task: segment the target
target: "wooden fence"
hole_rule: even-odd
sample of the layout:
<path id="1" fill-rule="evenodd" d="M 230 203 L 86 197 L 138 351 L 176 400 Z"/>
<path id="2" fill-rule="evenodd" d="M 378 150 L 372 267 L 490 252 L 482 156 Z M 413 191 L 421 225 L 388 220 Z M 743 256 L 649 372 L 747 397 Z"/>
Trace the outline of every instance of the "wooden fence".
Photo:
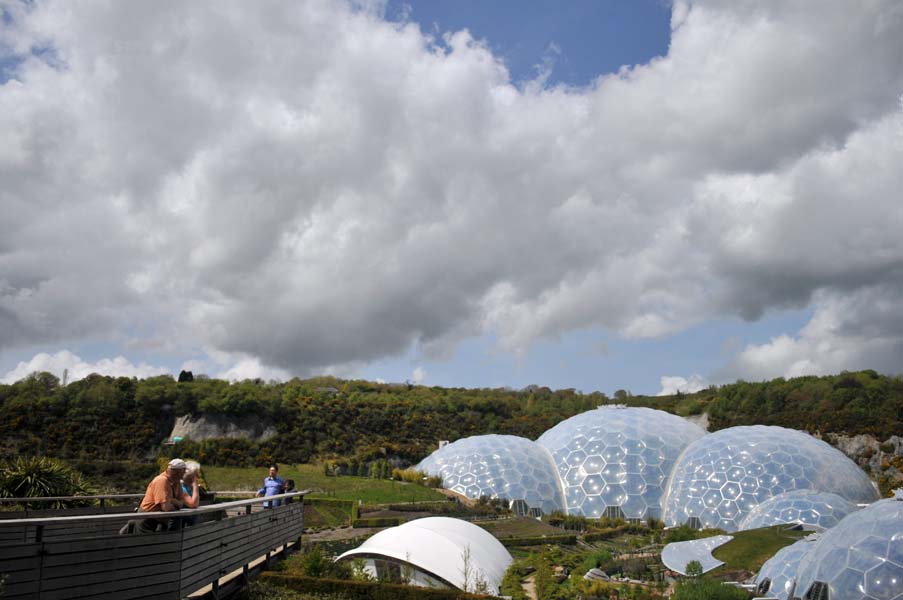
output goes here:
<path id="1" fill-rule="evenodd" d="M 262 557 L 268 562 L 274 551 L 286 551 L 290 543 L 299 549 L 303 527 L 303 491 L 276 496 L 217 504 L 169 513 L 134 513 L 11 519 L 0 519 L 0 576 L 5 578 L 4 599 L 39 599 L 44 600 L 82 598 L 111 599 L 179 599 L 212 585 L 212 596 L 217 597 L 219 578 L 240 569 L 246 581 L 250 563 Z M 174 530 L 145 534 L 119 535 L 118 531 L 128 520 L 159 517 L 171 515 L 176 526 Z M 261 509 L 264 501 L 292 498 L 293 502 L 269 509 Z M 188 526 L 189 519 L 214 519 Z"/>

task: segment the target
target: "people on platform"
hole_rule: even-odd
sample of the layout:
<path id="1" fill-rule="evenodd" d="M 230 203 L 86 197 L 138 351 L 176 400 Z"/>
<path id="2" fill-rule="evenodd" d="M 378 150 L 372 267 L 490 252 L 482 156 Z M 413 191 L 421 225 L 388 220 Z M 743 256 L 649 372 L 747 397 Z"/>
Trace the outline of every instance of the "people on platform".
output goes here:
<path id="1" fill-rule="evenodd" d="M 257 497 L 265 496 L 267 497 L 284 493 L 285 489 L 285 482 L 278 474 L 278 465 L 273 464 L 269 469 L 269 474 L 264 480 L 263 487 L 258 490 Z M 272 508 L 281 505 L 281 500 L 264 501 L 264 508 Z"/>
<path id="2" fill-rule="evenodd" d="M 181 509 L 184 503 L 181 485 L 181 481 L 187 470 L 187 464 L 182 459 L 174 458 L 168 464 L 165 471 L 155 477 L 147 487 L 145 495 L 138 508 L 139 513 L 167 512 Z M 152 519 L 148 518 L 129 522 L 119 533 L 127 532 L 148 533 L 168 529 L 171 524 L 171 519 Z"/>
<path id="3" fill-rule="evenodd" d="M 181 489 L 184 508 L 198 508 L 200 500 L 200 486 L 199 482 L 200 464 L 195 461 L 190 460 L 186 462 L 186 470 L 181 480 Z"/>
<path id="4" fill-rule="evenodd" d="M 285 493 L 296 491 L 295 487 L 295 483 L 293 479 L 285 479 L 284 492 Z M 285 500 L 285 504 L 289 504 L 293 502 L 294 498 L 288 498 Z"/>

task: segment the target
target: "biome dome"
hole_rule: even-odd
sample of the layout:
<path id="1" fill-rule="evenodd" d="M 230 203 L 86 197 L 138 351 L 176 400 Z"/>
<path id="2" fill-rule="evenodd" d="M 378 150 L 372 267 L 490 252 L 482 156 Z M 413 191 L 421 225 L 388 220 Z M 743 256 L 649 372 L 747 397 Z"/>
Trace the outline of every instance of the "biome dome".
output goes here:
<path id="1" fill-rule="evenodd" d="M 687 447 L 671 473 L 664 503 L 664 520 L 669 526 L 689 523 L 703 527 L 721 528 L 729 532 L 737 531 L 741 522 L 753 508 L 775 496 L 791 491 L 805 489 L 834 493 L 854 503 L 867 503 L 878 499 L 876 489 L 866 474 L 839 450 L 803 432 L 780 427 L 755 425 L 729 428 L 705 436 Z"/>
<path id="2" fill-rule="evenodd" d="M 797 573 L 794 596 L 802 598 L 826 598 L 830 600 L 903 600 L 903 499 L 884 499 L 847 516 L 835 527 L 823 533 L 814 548 L 801 559 Z"/>
<path id="3" fill-rule="evenodd" d="M 461 439 L 438 449 L 418 464 L 415 468 L 434 476 L 441 476 L 444 487 L 473 499 L 485 496 L 506 499 L 510 501 L 522 500 L 531 508 L 537 508 L 547 514 L 564 508 L 562 493 L 554 464 L 545 449 L 528 439 L 507 435 L 482 435 Z"/>
<path id="4" fill-rule="evenodd" d="M 771 558 L 763 564 L 755 579 L 757 596 L 776 598 L 780 600 L 790 600 L 790 596 L 801 560 L 814 548 L 817 540 L 815 535 L 811 535 L 781 549 Z"/>
<path id="5" fill-rule="evenodd" d="M 754 507 L 739 524 L 739 530 L 753 529 L 787 523 L 800 523 L 824 530 L 833 527 L 844 517 L 858 508 L 855 504 L 835 494 L 806 489 L 808 490 L 796 490 L 780 494 Z"/>
<path id="6" fill-rule="evenodd" d="M 661 502 L 669 472 L 680 454 L 689 444 L 705 435 L 704 430 L 680 417 L 659 410 L 613 406 L 603 406 L 567 419 L 544 433 L 536 442 L 549 451 L 557 467 L 564 491 L 568 514 L 595 518 L 606 516 L 641 519 L 650 516 L 658 518 L 661 514 Z"/>

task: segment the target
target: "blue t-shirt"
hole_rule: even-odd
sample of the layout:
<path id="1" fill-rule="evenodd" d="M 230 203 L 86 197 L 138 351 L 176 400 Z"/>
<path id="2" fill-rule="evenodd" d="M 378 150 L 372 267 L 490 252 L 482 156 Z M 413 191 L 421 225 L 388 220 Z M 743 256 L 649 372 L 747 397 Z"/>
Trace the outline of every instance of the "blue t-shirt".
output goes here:
<path id="1" fill-rule="evenodd" d="M 277 476 L 274 478 L 267 476 L 264 480 L 264 486 L 258 490 L 258 494 L 262 494 L 265 496 L 271 496 L 284 493 L 284 481 L 281 477 Z M 268 508 L 272 506 L 281 506 L 281 499 L 263 503 L 264 507 Z"/>

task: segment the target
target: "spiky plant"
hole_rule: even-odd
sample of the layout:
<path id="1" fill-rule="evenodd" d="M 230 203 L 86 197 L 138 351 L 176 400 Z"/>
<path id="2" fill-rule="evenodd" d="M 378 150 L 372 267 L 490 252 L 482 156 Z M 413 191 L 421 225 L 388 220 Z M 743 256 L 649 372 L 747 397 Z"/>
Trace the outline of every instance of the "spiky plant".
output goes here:
<path id="1" fill-rule="evenodd" d="M 61 461 L 45 457 L 21 457 L 0 466 L 0 497 L 13 498 L 54 497 L 66 496 L 89 495 L 93 491 L 83 475 Z M 85 504 L 85 501 L 58 501 L 51 503 L 33 503 L 33 508 L 63 508 Z"/>

